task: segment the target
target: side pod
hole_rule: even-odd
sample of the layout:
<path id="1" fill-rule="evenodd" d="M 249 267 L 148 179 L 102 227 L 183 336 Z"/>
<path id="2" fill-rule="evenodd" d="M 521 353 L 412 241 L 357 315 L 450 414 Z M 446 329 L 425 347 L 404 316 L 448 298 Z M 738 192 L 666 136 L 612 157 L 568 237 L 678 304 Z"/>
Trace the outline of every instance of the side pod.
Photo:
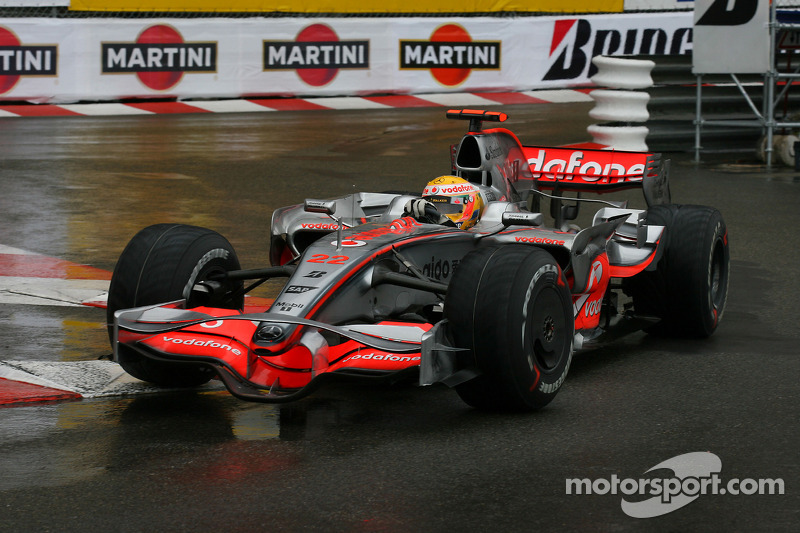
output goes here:
<path id="1" fill-rule="evenodd" d="M 607 241 L 628 217 L 627 213 L 610 218 L 607 222 L 586 228 L 578 233 L 573 242 L 570 254 L 572 267 L 574 272 L 575 284 L 571 291 L 575 294 L 584 292 L 592 262 L 598 254 L 605 250 Z"/>

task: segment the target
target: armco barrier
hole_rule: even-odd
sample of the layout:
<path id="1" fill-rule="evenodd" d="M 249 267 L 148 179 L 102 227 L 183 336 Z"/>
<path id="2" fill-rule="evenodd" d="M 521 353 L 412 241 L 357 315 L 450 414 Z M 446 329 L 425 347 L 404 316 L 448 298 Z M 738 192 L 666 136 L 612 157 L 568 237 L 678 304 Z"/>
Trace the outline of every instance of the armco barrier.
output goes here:
<path id="1" fill-rule="evenodd" d="M 653 60 L 657 65 L 651 73 L 655 85 L 647 90 L 650 96 L 648 107 L 650 117 L 646 125 L 649 130 L 647 141 L 649 149 L 657 151 L 686 151 L 693 150 L 695 143 L 696 93 L 696 77 L 692 72 L 692 55 L 648 55 L 635 58 Z M 703 76 L 703 118 L 721 121 L 752 118 L 752 112 L 736 86 L 732 84 L 729 76 L 720 74 Z M 702 136 L 703 150 L 710 152 L 723 150 L 727 151 L 754 152 L 757 156 L 763 149 L 760 130 L 740 127 L 704 125 Z M 762 109 L 763 77 L 756 74 L 738 76 L 740 81 L 757 108 Z M 800 109 L 800 92 L 791 89 L 781 103 L 780 110 L 785 111 L 791 116 L 797 116 Z M 783 153 L 789 156 L 791 151 L 786 145 L 774 146 L 776 158 Z"/>

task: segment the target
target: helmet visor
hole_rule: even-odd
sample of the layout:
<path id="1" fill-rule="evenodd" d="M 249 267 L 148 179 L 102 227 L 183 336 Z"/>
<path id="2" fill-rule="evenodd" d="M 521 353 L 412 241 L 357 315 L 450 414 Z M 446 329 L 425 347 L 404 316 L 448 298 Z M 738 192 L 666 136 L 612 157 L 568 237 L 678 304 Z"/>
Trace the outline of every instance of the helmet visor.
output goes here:
<path id="1" fill-rule="evenodd" d="M 463 213 L 472 201 L 471 196 L 465 195 L 467 196 L 456 196 L 452 197 L 448 196 L 432 196 L 425 198 L 433 203 L 441 214 L 450 215 Z"/>

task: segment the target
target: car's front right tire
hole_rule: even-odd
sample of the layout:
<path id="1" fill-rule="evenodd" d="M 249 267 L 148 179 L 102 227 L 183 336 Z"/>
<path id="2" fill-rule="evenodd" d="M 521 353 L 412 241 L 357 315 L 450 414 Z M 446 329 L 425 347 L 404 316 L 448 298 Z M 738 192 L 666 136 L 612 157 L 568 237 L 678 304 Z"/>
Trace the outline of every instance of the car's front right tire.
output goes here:
<path id="1" fill-rule="evenodd" d="M 459 265 L 449 286 L 445 304 L 445 316 L 455 346 L 468 351 L 480 376 L 455 387 L 459 396 L 471 406 L 485 409 L 524 410 L 539 409 L 551 402 L 563 384 L 571 362 L 574 325 L 571 297 L 564 274 L 552 255 L 542 249 L 518 245 L 483 248 L 467 255 Z"/>

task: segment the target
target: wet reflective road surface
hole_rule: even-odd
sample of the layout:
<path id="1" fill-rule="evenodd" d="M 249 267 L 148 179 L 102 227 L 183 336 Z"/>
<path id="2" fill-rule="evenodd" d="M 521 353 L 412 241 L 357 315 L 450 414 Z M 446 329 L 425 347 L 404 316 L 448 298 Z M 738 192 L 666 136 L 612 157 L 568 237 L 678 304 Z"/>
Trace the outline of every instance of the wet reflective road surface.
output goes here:
<path id="1" fill-rule="evenodd" d="M 714 205 L 725 215 L 731 240 L 732 268 L 728 308 L 716 335 L 705 341 L 663 340 L 636 333 L 611 348 L 576 356 L 564 389 L 545 411 L 525 415 L 475 412 L 445 387 L 333 385 L 291 405 L 241 403 L 223 392 L 179 392 L 0 408 L 0 531 L 278 530 L 389 531 L 514 530 L 750 530 L 795 531 L 800 521 L 800 455 L 797 296 L 800 292 L 800 252 L 794 242 L 800 218 L 800 173 L 784 169 L 768 172 L 740 154 L 709 155 L 698 166 L 685 154 L 674 154 L 671 180 L 674 201 Z M 358 190 L 419 190 L 430 178 L 449 172 L 449 145 L 459 140 L 466 124 L 445 119 L 443 109 L 137 117 L 7 119 L 0 122 L 0 244 L 111 270 L 126 241 L 139 229 L 154 222 L 181 222 L 210 227 L 229 237 L 246 269 L 267 264 L 269 216 L 275 207 Z M 644 472 L 668 458 L 701 450 L 721 457 L 723 479 L 784 479 L 785 495 L 703 495 L 687 506 L 658 517 L 635 520 L 620 510 L 621 499 L 644 500 L 645 496 L 566 494 L 566 479 L 640 479 L 664 474 Z M 89 361 L 109 352 L 101 309 L 5 304 L 0 307 L 0 360 Z M 508 106 L 509 126 L 527 144 L 560 144 L 585 141 L 589 104 Z M 631 194 L 633 208 L 644 202 Z"/>

